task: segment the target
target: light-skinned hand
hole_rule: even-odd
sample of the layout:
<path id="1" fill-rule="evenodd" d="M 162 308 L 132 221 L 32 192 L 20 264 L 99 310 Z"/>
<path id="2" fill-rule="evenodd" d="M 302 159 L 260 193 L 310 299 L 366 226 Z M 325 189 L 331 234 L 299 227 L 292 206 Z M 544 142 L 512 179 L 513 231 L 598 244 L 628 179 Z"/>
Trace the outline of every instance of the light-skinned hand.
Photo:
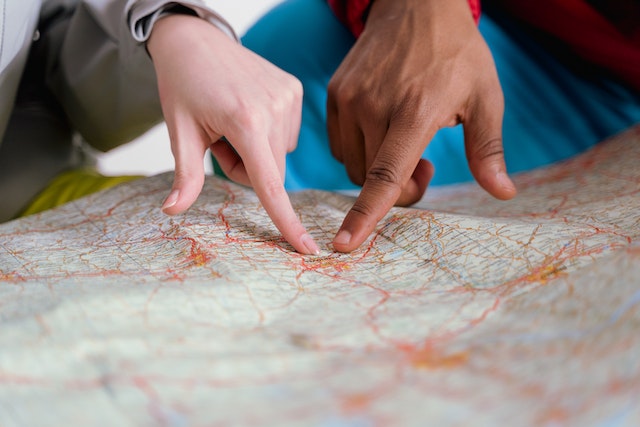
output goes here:
<path id="1" fill-rule="evenodd" d="M 253 188 L 266 211 L 286 240 L 299 252 L 305 254 L 318 254 L 318 247 L 302 225 L 292 206 L 283 186 L 286 154 L 295 148 L 300 128 L 302 101 L 302 86 L 298 80 L 242 46 L 206 21 L 187 15 L 170 15 L 156 22 L 147 46 L 154 63 L 163 113 L 168 127 L 175 164 L 175 175 L 172 189 L 162 208 L 166 214 L 178 214 L 188 209 L 200 194 L 204 181 L 203 157 L 209 148 L 226 174 L 232 180 Z M 231 145 L 219 140 L 224 135 Z"/>

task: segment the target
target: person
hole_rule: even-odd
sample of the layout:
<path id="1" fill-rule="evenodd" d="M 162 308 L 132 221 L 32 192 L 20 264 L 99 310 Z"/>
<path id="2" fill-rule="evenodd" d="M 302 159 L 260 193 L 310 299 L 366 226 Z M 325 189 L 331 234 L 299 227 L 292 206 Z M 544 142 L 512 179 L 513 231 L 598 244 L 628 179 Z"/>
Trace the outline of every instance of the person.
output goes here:
<path id="1" fill-rule="evenodd" d="M 202 156 L 210 148 L 221 170 L 232 180 L 253 186 L 263 205 L 287 241 L 301 253 L 317 253 L 318 248 L 295 215 L 283 187 L 339 189 L 353 182 L 363 188 L 333 241 L 335 250 L 347 252 L 359 247 L 393 204 L 411 205 L 423 195 L 432 178 L 437 183 L 460 181 L 471 175 L 490 193 L 501 200 L 515 196 L 515 189 L 506 172 L 503 147 L 503 113 L 507 161 L 514 170 L 523 170 L 571 155 L 638 121 L 638 39 L 633 28 L 618 32 L 621 20 L 598 12 L 609 6 L 593 1 L 573 1 L 569 7 L 557 0 L 540 1 L 536 14 L 523 2 L 488 2 L 489 17 L 476 26 L 478 3 L 472 0 L 354 0 L 348 1 L 288 0 L 264 17 L 242 40 L 257 55 L 234 41 L 230 30 L 214 12 L 195 1 L 160 7 L 152 1 L 82 2 L 76 5 L 63 42 L 50 43 L 63 53 L 60 60 L 46 61 L 55 77 L 46 79 L 48 87 L 62 83 L 63 89 L 53 90 L 66 116 L 91 144 L 107 149 L 157 120 L 160 106 L 167 124 L 176 161 L 175 182 L 162 210 L 170 214 L 182 212 L 194 202 L 203 184 Z M 569 29 L 582 28 L 571 24 L 557 34 L 543 24 L 547 13 L 597 29 L 613 47 L 615 67 L 600 57 L 607 48 L 590 49 L 574 39 L 586 35 L 584 28 L 572 36 Z M 110 48 L 96 50 L 105 42 L 86 32 L 96 24 Z M 561 57 L 576 47 L 582 48 L 579 58 L 570 64 Z M 547 52 L 558 39 L 565 51 Z M 501 83 L 505 88 L 507 107 L 505 112 Z M 107 105 L 95 106 L 109 94 Z M 87 61 L 97 52 L 101 60 Z"/>

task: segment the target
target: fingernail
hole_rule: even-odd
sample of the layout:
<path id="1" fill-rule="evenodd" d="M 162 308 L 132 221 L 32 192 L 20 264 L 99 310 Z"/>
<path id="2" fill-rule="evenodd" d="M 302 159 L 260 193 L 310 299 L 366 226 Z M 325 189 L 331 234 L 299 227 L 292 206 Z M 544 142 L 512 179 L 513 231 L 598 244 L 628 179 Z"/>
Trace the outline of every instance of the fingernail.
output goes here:
<path id="1" fill-rule="evenodd" d="M 179 197 L 179 190 L 175 189 L 177 190 L 173 190 L 165 200 L 161 208 L 162 212 L 169 208 L 173 207 L 177 202 Z"/>
<path id="2" fill-rule="evenodd" d="M 340 230 L 336 236 L 335 237 L 333 243 L 336 244 L 343 245 L 347 245 L 350 243 L 351 237 L 351 233 L 346 230 Z"/>
<path id="3" fill-rule="evenodd" d="M 319 247 L 317 245 L 310 235 L 306 234 L 301 237 L 301 242 L 307 251 L 307 254 L 314 255 L 319 255 L 320 253 Z"/>

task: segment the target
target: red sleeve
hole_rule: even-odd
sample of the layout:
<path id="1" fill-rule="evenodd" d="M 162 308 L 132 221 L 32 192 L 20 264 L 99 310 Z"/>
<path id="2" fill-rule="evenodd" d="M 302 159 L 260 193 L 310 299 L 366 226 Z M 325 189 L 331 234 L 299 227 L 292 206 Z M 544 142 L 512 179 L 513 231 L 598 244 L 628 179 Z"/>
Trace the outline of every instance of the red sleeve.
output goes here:
<path id="1" fill-rule="evenodd" d="M 640 92 L 640 28 L 637 24 L 637 18 L 640 8 L 637 4 L 623 1 L 602 3 L 600 8 L 595 6 L 595 2 L 580 0 L 547 0 L 543 9 L 537 2 L 503 0 L 491 2 L 493 7 L 499 7 L 501 12 L 518 24 L 520 28 L 533 30 L 536 35 L 541 34 L 545 36 L 539 42 L 549 51 L 560 52 L 564 60 L 579 58 L 611 73 L 619 79 L 632 87 L 636 91 Z M 628 3 L 629 11 L 610 18 L 604 15 L 603 11 L 614 12 L 617 6 L 623 6 Z"/>
<path id="2" fill-rule="evenodd" d="M 368 10 L 371 4 L 372 0 L 328 0 L 328 4 L 332 9 L 337 17 L 346 25 L 355 36 L 359 36 L 363 30 Z M 469 5 L 476 24 L 480 16 L 480 0 L 468 0 Z"/>

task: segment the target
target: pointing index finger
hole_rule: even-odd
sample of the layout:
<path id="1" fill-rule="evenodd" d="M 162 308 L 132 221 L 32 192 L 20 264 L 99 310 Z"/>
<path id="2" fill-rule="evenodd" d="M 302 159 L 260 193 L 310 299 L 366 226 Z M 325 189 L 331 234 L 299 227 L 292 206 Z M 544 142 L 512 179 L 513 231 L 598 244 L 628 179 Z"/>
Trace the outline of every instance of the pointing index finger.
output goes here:
<path id="1" fill-rule="evenodd" d="M 249 178 L 257 195 L 263 206 L 275 225 L 289 243 L 300 253 L 317 255 L 320 251 L 316 243 L 307 232 L 293 209 L 288 195 L 285 190 L 279 169 L 266 140 L 263 144 L 257 144 L 252 148 L 251 153 L 243 158 Z"/>
<path id="2" fill-rule="evenodd" d="M 361 193 L 345 218 L 333 242 L 334 248 L 340 252 L 350 252 L 362 244 L 375 228 L 377 224 L 388 212 L 393 206 L 401 195 L 403 190 L 409 188 L 417 192 L 424 193 L 423 185 L 406 186 L 417 166 L 424 148 L 425 142 L 430 140 L 422 132 L 406 131 L 412 127 L 404 127 L 396 123 L 391 125 L 376 157 L 367 174 Z M 403 197 L 412 197 L 412 195 L 403 194 Z"/>

